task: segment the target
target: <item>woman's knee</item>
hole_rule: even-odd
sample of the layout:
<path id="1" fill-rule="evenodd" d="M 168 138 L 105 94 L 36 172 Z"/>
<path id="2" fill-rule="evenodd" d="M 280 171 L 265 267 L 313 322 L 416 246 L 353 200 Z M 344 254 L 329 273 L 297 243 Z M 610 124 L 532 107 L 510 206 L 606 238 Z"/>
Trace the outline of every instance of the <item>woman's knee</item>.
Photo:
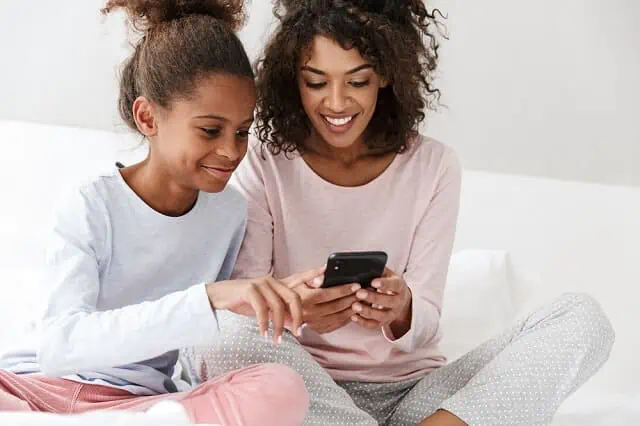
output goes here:
<path id="1" fill-rule="evenodd" d="M 561 300 L 567 304 L 567 313 L 572 320 L 571 323 L 573 327 L 572 333 L 575 338 L 590 346 L 604 351 L 609 352 L 615 340 L 615 332 L 611 323 L 598 301 L 591 296 L 583 293 L 570 293 L 563 296 Z"/>

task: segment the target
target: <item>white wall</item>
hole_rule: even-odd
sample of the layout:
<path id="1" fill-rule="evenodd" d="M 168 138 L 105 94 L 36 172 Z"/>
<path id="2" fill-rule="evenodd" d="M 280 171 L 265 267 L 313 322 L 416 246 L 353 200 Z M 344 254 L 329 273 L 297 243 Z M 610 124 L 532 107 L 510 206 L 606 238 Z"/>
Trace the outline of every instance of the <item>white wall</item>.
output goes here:
<path id="1" fill-rule="evenodd" d="M 508 0 L 465 1 L 461 0 L 438 0 L 449 17 L 450 41 L 444 45 L 441 84 L 448 109 L 430 119 L 427 131 L 457 148 L 466 166 L 470 168 L 640 186 L 640 114 L 636 101 L 640 97 L 640 27 L 635 24 L 640 16 L 640 2 L 633 0 L 546 0 L 531 2 Z M 115 71 L 127 52 L 122 19 L 113 16 L 104 22 L 99 13 L 103 0 L 78 0 L 53 3 L 45 0 L 0 0 L 0 51 L 3 55 L 0 70 L 0 118 L 12 118 L 107 129 L 112 129 L 118 121 L 115 108 L 117 90 Z M 241 36 L 254 58 L 271 19 L 268 0 L 253 0 L 251 19 Z"/>
<path id="2" fill-rule="evenodd" d="M 619 184 L 640 185 L 640 28 L 640 3 L 636 0 L 565 0 L 521 1 L 508 0 L 456 1 L 439 1 L 449 15 L 450 41 L 443 46 L 442 81 L 444 101 L 451 108 L 435 119 L 429 131 L 458 147 L 466 165 L 471 168 Z"/>

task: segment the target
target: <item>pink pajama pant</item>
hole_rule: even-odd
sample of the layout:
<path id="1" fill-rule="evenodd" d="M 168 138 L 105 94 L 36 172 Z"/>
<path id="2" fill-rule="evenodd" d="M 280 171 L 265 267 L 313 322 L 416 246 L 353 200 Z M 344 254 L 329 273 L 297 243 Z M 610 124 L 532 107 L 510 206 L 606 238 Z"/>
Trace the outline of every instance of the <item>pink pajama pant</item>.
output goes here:
<path id="1" fill-rule="evenodd" d="M 274 426 L 298 426 L 302 424 L 309 404 L 309 397 L 301 377 L 285 366 L 274 364 L 263 364 L 235 371 L 210 380 L 192 391 L 152 396 L 137 396 L 120 389 L 81 383 L 59 378 L 51 378 L 38 374 L 20 376 L 0 369 L 0 411 L 35 411 L 65 414 L 85 412 L 95 410 L 122 410 L 145 411 L 158 402 L 168 400 L 176 401 L 182 405 L 194 423 L 211 423 L 226 426 L 251 426 L 255 425 Z"/>

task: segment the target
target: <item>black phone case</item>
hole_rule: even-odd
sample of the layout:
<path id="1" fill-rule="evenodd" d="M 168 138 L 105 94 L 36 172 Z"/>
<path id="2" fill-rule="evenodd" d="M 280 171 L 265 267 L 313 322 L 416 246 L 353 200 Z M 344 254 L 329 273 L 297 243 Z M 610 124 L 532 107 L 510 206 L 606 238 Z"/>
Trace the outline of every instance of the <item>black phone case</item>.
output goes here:
<path id="1" fill-rule="evenodd" d="M 328 260 L 323 284 L 322 288 L 328 288 L 345 284 L 358 283 L 364 288 L 370 287 L 373 279 L 378 278 L 383 274 L 387 261 L 387 253 L 379 251 L 373 251 L 369 252 L 355 252 L 335 253 L 329 256 Z"/>

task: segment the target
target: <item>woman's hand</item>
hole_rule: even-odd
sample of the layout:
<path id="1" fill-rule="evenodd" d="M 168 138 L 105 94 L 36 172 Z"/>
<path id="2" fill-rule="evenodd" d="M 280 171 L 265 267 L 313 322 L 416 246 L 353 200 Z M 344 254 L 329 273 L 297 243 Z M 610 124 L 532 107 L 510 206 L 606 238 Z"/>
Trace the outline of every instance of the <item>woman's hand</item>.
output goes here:
<path id="1" fill-rule="evenodd" d="M 402 337 L 411 327 L 411 307 L 412 294 L 404 279 L 386 267 L 383 276 L 372 281 L 372 289 L 359 290 L 356 294 L 357 301 L 352 305 L 353 313 L 351 320 L 368 329 L 375 329 L 388 326 L 396 339 Z"/>
<path id="2" fill-rule="evenodd" d="M 350 284 L 324 289 L 319 287 L 323 284 L 324 277 L 321 274 L 311 281 L 307 281 L 305 285 L 296 286 L 294 289 L 301 298 L 303 306 L 303 323 L 318 334 L 329 333 L 338 329 L 351 322 L 351 316 L 353 315 L 352 306 L 357 300 L 355 293 L 362 287 L 358 284 Z"/>
<path id="3" fill-rule="evenodd" d="M 268 323 L 270 319 L 273 323 L 273 338 L 275 343 L 279 342 L 284 329 L 285 322 L 289 323 L 295 334 L 299 335 L 303 320 L 303 314 L 302 299 L 294 289 L 322 274 L 322 270 L 312 270 L 293 275 L 283 280 L 276 280 L 272 276 L 253 279 L 236 280 L 208 283 L 205 288 L 211 305 L 214 310 L 227 310 L 242 315 L 256 317 L 261 335 L 267 338 Z"/>

